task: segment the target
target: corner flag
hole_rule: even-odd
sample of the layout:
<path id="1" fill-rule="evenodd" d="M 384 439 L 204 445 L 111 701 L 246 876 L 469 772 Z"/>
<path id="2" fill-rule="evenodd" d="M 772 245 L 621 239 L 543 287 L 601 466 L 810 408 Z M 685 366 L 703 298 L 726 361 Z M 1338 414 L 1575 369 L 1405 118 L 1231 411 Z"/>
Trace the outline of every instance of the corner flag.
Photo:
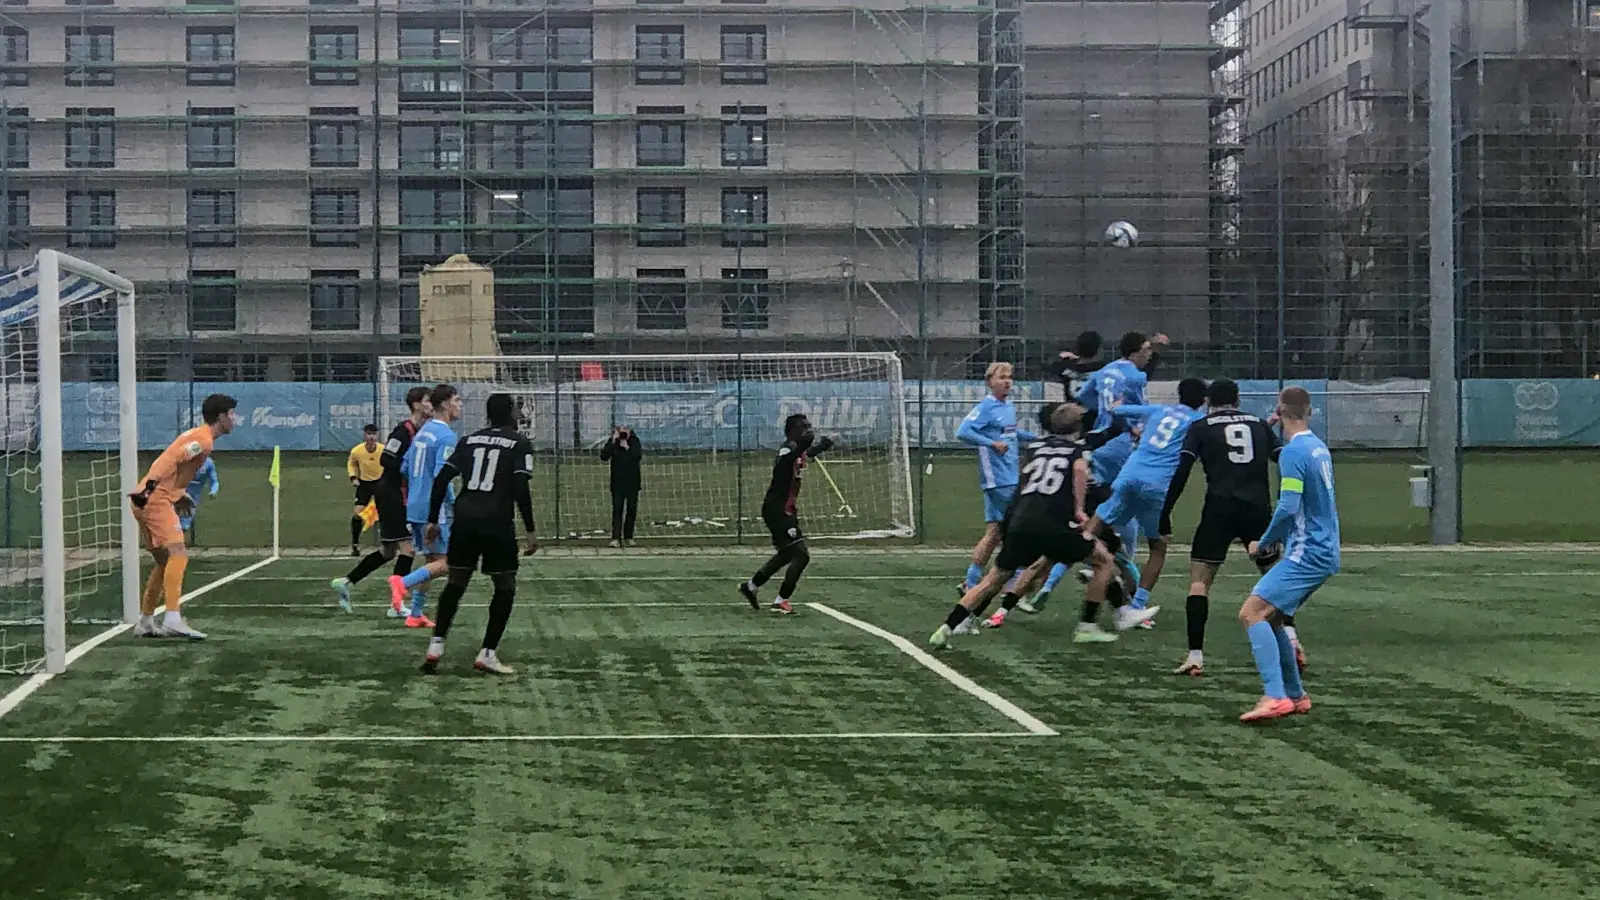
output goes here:
<path id="1" fill-rule="evenodd" d="M 280 486 L 280 447 L 275 444 L 274 448 L 272 462 L 268 478 L 269 484 L 275 487 Z"/>

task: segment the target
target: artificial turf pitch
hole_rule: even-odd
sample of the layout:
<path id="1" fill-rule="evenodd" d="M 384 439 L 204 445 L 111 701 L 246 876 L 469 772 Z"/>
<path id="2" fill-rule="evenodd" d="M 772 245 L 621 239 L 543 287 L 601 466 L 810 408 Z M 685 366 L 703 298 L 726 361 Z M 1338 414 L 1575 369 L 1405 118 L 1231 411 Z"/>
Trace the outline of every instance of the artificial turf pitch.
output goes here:
<path id="1" fill-rule="evenodd" d="M 1181 567 L 1166 575 L 1160 626 L 1106 646 L 1070 644 L 1071 597 L 995 632 L 960 640 L 932 669 L 887 636 L 921 645 L 949 608 L 960 553 L 854 553 L 820 546 L 797 600 L 826 604 L 846 620 L 808 606 L 789 618 L 751 612 L 731 590 L 763 551 L 665 557 L 630 554 L 540 557 L 528 564 L 502 657 L 519 671 L 500 680 L 469 670 L 484 621 L 487 584 L 471 589 L 439 677 L 417 674 L 426 636 L 384 618 L 381 580 L 362 587 L 354 616 L 336 610 L 326 583 L 349 559 L 282 559 L 196 599 L 186 614 L 212 638 L 192 646 L 120 636 L 95 649 L 0 720 L 0 897 L 79 898 L 872 898 L 1571 898 L 1596 896 L 1600 747 L 1600 612 L 1589 599 L 1600 552 L 1357 552 L 1301 617 L 1313 714 L 1251 729 L 1234 721 L 1260 691 L 1233 614 L 1251 579 L 1240 559 L 1226 569 L 1214 601 L 1205 679 L 1168 675 L 1183 656 Z M 187 582 L 197 587 L 250 561 L 197 558 Z M 1057 733 L 1034 735 L 1006 706 Z"/>

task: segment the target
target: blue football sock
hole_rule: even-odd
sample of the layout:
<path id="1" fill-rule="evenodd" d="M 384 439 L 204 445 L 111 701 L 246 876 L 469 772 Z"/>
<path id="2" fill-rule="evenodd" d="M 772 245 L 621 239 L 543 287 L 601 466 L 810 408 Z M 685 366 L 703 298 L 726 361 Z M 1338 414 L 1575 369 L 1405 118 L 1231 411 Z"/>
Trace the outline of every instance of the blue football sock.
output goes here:
<path id="1" fill-rule="evenodd" d="M 1281 673 L 1286 697 L 1297 699 L 1305 693 L 1300 679 L 1299 670 L 1292 642 L 1283 628 L 1273 628 L 1279 653 Z"/>
<path id="2" fill-rule="evenodd" d="M 1134 607 L 1142 608 L 1148 606 L 1149 596 L 1149 591 L 1141 586 L 1135 592 L 1133 602 Z"/>
<path id="3" fill-rule="evenodd" d="M 1286 699 L 1282 662 L 1278 639 L 1271 625 L 1265 621 L 1256 623 L 1247 628 L 1247 633 L 1256 665 L 1263 684 L 1264 694 L 1268 697 L 1279 699 Z"/>
<path id="4" fill-rule="evenodd" d="M 420 617 L 424 612 L 427 594 L 426 590 L 415 590 L 410 594 L 411 604 L 409 614 L 410 617 Z"/>
<path id="5" fill-rule="evenodd" d="M 965 578 L 964 586 L 969 590 L 975 586 L 982 580 L 983 574 L 982 568 L 977 563 L 970 563 Z"/>
<path id="6" fill-rule="evenodd" d="M 408 589 L 414 589 L 425 583 L 432 577 L 432 573 L 424 566 L 416 569 L 406 575 L 403 579 L 404 586 Z"/>
<path id="7" fill-rule="evenodd" d="M 1051 592 L 1068 571 L 1068 567 L 1064 564 L 1058 563 L 1052 567 L 1048 575 L 1042 590 L 1045 592 Z"/>

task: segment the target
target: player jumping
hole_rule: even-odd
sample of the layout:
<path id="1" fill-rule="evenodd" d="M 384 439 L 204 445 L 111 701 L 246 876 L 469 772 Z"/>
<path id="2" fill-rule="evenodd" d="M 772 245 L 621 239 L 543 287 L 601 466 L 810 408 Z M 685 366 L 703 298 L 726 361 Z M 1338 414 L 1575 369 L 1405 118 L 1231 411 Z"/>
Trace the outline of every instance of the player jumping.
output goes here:
<path id="1" fill-rule="evenodd" d="M 1227 557 L 1229 546 L 1236 540 L 1246 546 L 1260 539 L 1272 515 L 1268 462 L 1278 458 L 1281 444 L 1273 430 L 1258 417 L 1239 409 L 1239 386 L 1228 378 L 1213 381 L 1207 389 L 1208 415 L 1191 426 L 1185 438 L 1178 467 L 1169 487 L 1161 516 L 1161 534 L 1171 534 L 1171 513 L 1182 494 L 1197 458 L 1205 474 L 1206 492 L 1199 524 L 1194 534 L 1190 556 L 1190 586 L 1186 604 L 1189 655 L 1174 674 L 1197 676 L 1203 675 L 1203 647 L 1209 608 L 1209 593 L 1218 570 Z M 1276 562 L 1276 556 L 1256 556 L 1255 563 L 1263 574 Z"/>
<path id="2" fill-rule="evenodd" d="M 1043 558 L 1069 565 L 1088 561 L 1092 571 L 1087 587 L 1087 602 L 1097 611 L 1106 598 L 1106 589 L 1113 576 L 1114 562 L 1108 550 L 1081 529 L 1089 517 L 1084 507 L 1089 481 L 1087 447 L 1079 438 L 1084 410 L 1076 404 L 1063 403 L 1052 409 L 1049 435 L 1030 444 L 1028 460 L 1021 473 L 1027 477 L 1006 520 L 1004 536 L 995 567 L 960 599 L 944 622 L 929 638 L 930 646 L 943 648 L 958 626 L 981 615 L 985 607 L 1015 573 Z M 1117 628 L 1122 631 L 1160 610 L 1138 610 L 1126 606 L 1117 613 Z M 1116 636 L 1100 632 L 1096 639 L 1111 640 Z"/>
<path id="3" fill-rule="evenodd" d="M 1143 418 L 1141 441 L 1113 483 L 1111 495 L 1096 512 L 1089 528 L 1093 534 L 1103 527 L 1119 530 L 1133 522 L 1148 541 L 1150 554 L 1139 576 L 1139 585 L 1133 601 L 1134 607 L 1145 606 L 1163 567 L 1171 535 L 1161 533 L 1161 515 L 1170 482 L 1177 468 L 1189 426 L 1200 417 L 1199 410 L 1206 402 L 1206 382 L 1193 377 L 1180 380 L 1178 387 L 1179 404 L 1161 407 L 1129 405 L 1116 407 L 1113 415 Z"/>
<path id="4" fill-rule="evenodd" d="M 426 564 L 404 576 L 390 576 L 391 606 L 404 603 L 408 592 L 411 597 L 406 619 L 406 627 L 433 627 L 434 623 L 425 616 L 426 591 L 421 586 L 446 570 L 454 494 L 447 490 L 445 511 L 436 540 L 426 539 L 432 485 L 456 446 L 459 438 L 449 424 L 460 416 L 461 402 L 457 390 L 451 385 L 439 384 L 428 394 L 433 415 L 413 439 L 402 467 L 408 486 L 406 515 L 413 545 L 426 556 Z"/>
<path id="5" fill-rule="evenodd" d="M 156 459 L 143 479 L 141 490 L 129 496 L 142 542 L 151 553 L 155 565 L 141 596 L 141 613 L 133 634 L 144 637 L 174 637 L 203 641 L 207 635 L 189 626 L 181 616 L 182 586 L 188 556 L 180 520 L 193 511 L 184 489 L 209 458 L 216 438 L 231 433 L 236 424 L 236 400 L 226 394 L 212 394 L 203 401 L 201 409 L 203 424 L 179 435 Z M 164 597 L 165 615 L 158 624 L 153 615 Z"/>
<path id="6" fill-rule="evenodd" d="M 351 449 L 347 461 L 347 472 L 351 485 L 355 488 L 354 506 L 350 524 L 351 532 L 351 556 L 360 556 L 360 536 L 365 527 L 362 517 L 363 510 L 373 501 L 383 473 L 382 461 L 383 449 L 378 442 L 378 427 L 374 424 L 367 424 L 363 429 L 363 441 Z"/>
<path id="7" fill-rule="evenodd" d="M 367 555 L 343 578 L 334 579 L 332 583 L 340 608 L 347 612 L 352 612 L 350 596 L 351 588 L 390 560 L 394 560 L 393 575 L 403 577 L 410 573 L 415 558 L 407 517 L 405 486 L 402 468 L 412 440 L 430 416 L 432 409 L 429 399 L 429 389 L 421 386 L 409 389 L 405 398 L 410 416 L 395 426 L 384 445 L 380 460 L 382 472 L 373 497 L 378 514 L 380 548 Z M 407 611 L 403 603 L 392 599 L 388 614 L 392 618 L 404 617 Z"/>
<path id="8" fill-rule="evenodd" d="M 737 589 L 754 610 L 760 611 L 759 590 L 781 568 L 787 567 L 778 595 L 769 608 L 775 613 L 794 614 L 791 600 L 800 578 L 810 560 L 809 549 L 798 518 L 797 501 L 805 469 L 810 459 L 832 448 L 836 444 L 831 437 L 817 437 L 806 415 L 797 413 L 787 417 L 784 423 L 785 441 L 777 452 L 770 483 L 763 500 L 760 514 L 770 533 L 776 553 Z"/>
<path id="9" fill-rule="evenodd" d="M 440 517 L 451 490 L 451 481 L 459 476 L 464 478 L 463 490 L 454 505 L 454 526 L 447 541 L 448 581 L 439 598 L 437 621 L 421 668 L 424 673 L 435 674 L 444 651 L 445 641 L 473 572 L 480 566 L 493 585 L 487 629 L 473 668 L 493 674 L 511 674 L 513 670 L 498 660 L 497 650 L 513 608 L 519 559 L 512 510 L 519 512 L 528 538 L 522 554 L 531 555 L 539 549 L 529 489 L 534 453 L 530 441 L 517 431 L 516 405 L 507 393 L 490 395 L 485 406 L 489 426 L 461 440 L 439 470 L 430 490 L 425 539 L 431 543 L 443 539 Z"/>
<path id="10" fill-rule="evenodd" d="M 1311 398 L 1303 387 L 1291 386 L 1281 390 L 1276 411 L 1282 423 L 1285 440 L 1279 459 L 1280 495 L 1271 520 L 1259 541 L 1248 547 L 1252 556 L 1264 555 L 1284 543 L 1282 559 L 1260 579 L 1239 611 L 1264 688 L 1264 696 L 1239 721 L 1256 722 L 1310 711 L 1311 701 L 1301 684 L 1294 648 L 1283 618 L 1293 615 L 1340 567 L 1340 537 L 1331 454 L 1325 444 L 1310 431 Z"/>
<path id="11" fill-rule="evenodd" d="M 1008 398 L 1013 385 L 1013 367 L 1009 362 L 994 362 L 988 367 L 985 381 L 990 393 L 971 410 L 959 427 L 957 437 L 961 442 L 978 448 L 980 483 L 984 499 L 985 531 L 973 550 L 962 588 L 964 593 L 972 590 L 983 577 L 983 571 L 1000 540 L 1000 526 L 1017 488 L 1020 453 L 1019 440 L 1032 441 L 1038 436 L 1018 428 L 1015 408 Z"/>

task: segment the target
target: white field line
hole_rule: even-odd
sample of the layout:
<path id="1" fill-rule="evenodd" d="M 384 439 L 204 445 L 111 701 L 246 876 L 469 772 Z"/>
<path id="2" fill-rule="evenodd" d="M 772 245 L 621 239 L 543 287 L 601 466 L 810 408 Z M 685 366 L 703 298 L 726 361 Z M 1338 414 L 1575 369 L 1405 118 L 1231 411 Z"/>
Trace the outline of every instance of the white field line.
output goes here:
<path id="1" fill-rule="evenodd" d="M 1344 572 L 1342 578 L 1431 578 L 1454 577 L 1489 578 L 1535 577 L 1591 577 L 1600 575 L 1600 567 L 1591 569 L 1476 571 L 1446 570 L 1375 572 L 1370 573 Z M 632 583 L 645 587 L 654 583 L 703 583 L 729 580 L 725 576 L 705 575 L 683 575 L 663 576 L 642 574 L 547 576 L 518 579 L 518 584 L 563 584 L 589 582 L 608 583 Z M 961 572 L 938 574 L 902 574 L 881 572 L 850 575 L 806 574 L 804 582 L 854 582 L 870 580 L 909 581 L 948 581 L 953 584 L 961 579 Z M 281 583 L 298 582 L 328 582 L 321 576 L 292 575 L 279 577 L 258 576 L 239 579 L 244 581 Z M 1259 573 L 1249 570 L 1218 573 L 1217 579 L 1260 579 Z M 625 604 L 620 602 L 615 605 L 646 606 L 650 604 Z M 675 606 L 692 604 L 666 603 L 660 605 Z"/>
<path id="2" fill-rule="evenodd" d="M 932 656 L 905 638 L 843 613 L 825 604 L 813 602 L 805 605 L 837 620 L 885 640 L 897 649 L 959 689 L 977 698 L 998 712 L 1025 728 L 1029 733 L 1042 736 L 1053 736 L 1059 733 L 1009 701 L 978 684 Z"/>
<path id="3" fill-rule="evenodd" d="M 223 735 L 0 737 L 0 744 L 365 744 L 516 744 L 732 741 L 853 741 L 1011 739 L 1050 736 L 1056 732 L 907 732 L 777 733 L 719 733 L 516 735 Z"/>
<path id="4" fill-rule="evenodd" d="M 735 609 L 742 608 L 743 600 L 736 597 L 729 601 L 649 601 L 634 603 L 622 601 L 596 601 L 562 602 L 554 606 L 542 606 L 537 609 L 539 615 L 570 608 L 585 609 L 631 609 L 714 608 Z M 213 602 L 206 605 L 206 610 L 233 609 L 339 609 L 336 602 L 310 603 L 303 602 L 255 603 L 243 603 Z M 352 603 L 354 609 L 384 610 L 389 608 L 389 603 Z M 461 602 L 460 607 L 464 609 L 488 608 L 488 603 Z"/>
<path id="5" fill-rule="evenodd" d="M 30 677 L 0 699 L 0 719 L 8 714 L 25 700 L 56 676 L 52 673 L 40 673 Z M 180 604 L 186 603 L 258 570 L 275 561 L 278 557 L 269 557 L 226 576 L 210 582 L 183 595 L 180 599 Z M 131 629 L 131 625 L 124 623 L 107 629 L 71 649 L 66 655 L 66 663 L 68 668 L 95 648 Z"/>

